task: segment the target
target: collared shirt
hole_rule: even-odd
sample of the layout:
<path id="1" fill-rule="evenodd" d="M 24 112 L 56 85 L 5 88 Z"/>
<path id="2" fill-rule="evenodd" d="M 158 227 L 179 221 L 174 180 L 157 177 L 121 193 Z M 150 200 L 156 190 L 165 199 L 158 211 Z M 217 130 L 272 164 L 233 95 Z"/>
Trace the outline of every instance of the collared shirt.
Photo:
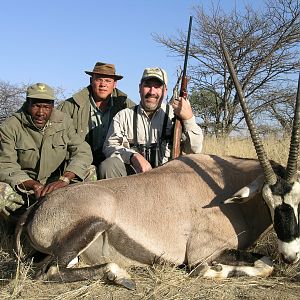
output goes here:
<path id="1" fill-rule="evenodd" d="M 102 149 L 107 133 L 108 132 L 111 109 L 113 105 L 113 100 L 111 97 L 108 101 L 108 106 L 103 110 L 101 110 L 97 107 L 95 102 L 92 96 L 90 96 L 90 121 L 88 125 L 87 132 L 89 136 L 89 141 L 92 141 L 91 146 L 93 151 L 100 149 Z"/>
<path id="2" fill-rule="evenodd" d="M 134 109 L 127 108 L 122 110 L 115 115 L 109 129 L 106 140 L 103 147 L 103 151 L 106 157 L 115 156 L 119 157 L 124 162 L 128 164 L 130 163 L 130 156 L 138 151 L 136 151 L 129 146 L 134 143 L 133 117 L 134 113 Z M 159 164 L 162 164 L 170 160 L 171 146 L 168 139 L 164 140 L 161 140 L 166 109 L 166 105 L 164 103 L 153 115 L 151 120 L 141 106 L 138 106 L 137 115 L 137 144 L 146 144 L 157 143 L 160 151 Z M 185 153 L 200 153 L 202 149 L 203 136 L 201 128 L 196 124 L 195 117 L 192 117 L 191 119 L 183 121 L 183 133 L 182 138 Z M 173 136 L 173 121 L 174 113 L 171 105 L 166 129 L 166 136 Z"/>

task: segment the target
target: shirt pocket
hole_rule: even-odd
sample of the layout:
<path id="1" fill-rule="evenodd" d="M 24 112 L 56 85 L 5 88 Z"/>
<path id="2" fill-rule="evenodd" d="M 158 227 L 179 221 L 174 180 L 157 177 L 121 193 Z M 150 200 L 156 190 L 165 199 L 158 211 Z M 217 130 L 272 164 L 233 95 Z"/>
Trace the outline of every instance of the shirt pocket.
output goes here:
<path id="1" fill-rule="evenodd" d="M 54 149 L 65 149 L 67 146 L 67 137 L 65 136 L 61 133 L 62 134 L 57 134 L 53 136 L 52 147 Z"/>
<path id="2" fill-rule="evenodd" d="M 49 151 L 49 155 L 52 155 L 53 157 L 53 164 L 59 166 L 63 160 L 67 160 L 69 159 L 68 148 L 69 139 L 68 138 L 63 132 L 58 132 L 53 136 L 52 145 L 52 151 Z"/>
<path id="3" fill-rule="evenodd" d="M 34 145 L 22 141 L 18 143 L 17 143 L 15 147 L 15 149 L 17 153 L 17 159 L 19 164 L 21 165 L 22 169 L 34 169 L 39 158 L 39 152 L 34 146 Z"/>

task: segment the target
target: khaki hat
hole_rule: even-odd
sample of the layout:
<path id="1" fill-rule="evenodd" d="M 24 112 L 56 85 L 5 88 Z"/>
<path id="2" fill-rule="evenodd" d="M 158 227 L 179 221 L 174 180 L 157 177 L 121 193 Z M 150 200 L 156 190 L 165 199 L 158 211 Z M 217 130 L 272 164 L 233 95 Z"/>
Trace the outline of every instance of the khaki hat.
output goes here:
<path id="1" fill-rule="evenodd" d="M 46 84 L 42 83 L 37 83 L 28 87 L 27 90 L 26 97 L 29 98 L 37 99 L 50 100 L 55 100 L 54 91 L 51 87 Z"/>
<path id="2" fill-rule="evenodd" d="M 141 82 L 147 79 L 154 78 L 158 79 L 159 80 L 164 84 L 167 86 L 168 81 L 167 76 L 167 75 L 166 71 L 161 68 L 157 67 L 152 67 L 150 68 L 146 68 L 143 73 L 141 80 Z"/>
<path id="3" fill-rule="evenodd" d="M 111 76 L 115 78 L 115 80 L 119 80 L 123 78 L 124 77 L 120 75 L 116 75 L 116 70 L 114 64 L 109 64 L 101 62 L 97 62 L 94 67 L 93 71 L 85 71 L 85 73 L 89 75 L 98 74 L 103 75 L 107 75 Z"/>

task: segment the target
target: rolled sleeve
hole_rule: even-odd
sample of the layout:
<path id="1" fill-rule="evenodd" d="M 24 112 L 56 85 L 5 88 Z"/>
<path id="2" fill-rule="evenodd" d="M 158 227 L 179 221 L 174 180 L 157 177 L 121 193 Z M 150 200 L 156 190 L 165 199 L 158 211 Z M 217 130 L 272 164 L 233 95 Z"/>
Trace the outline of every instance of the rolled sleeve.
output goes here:
<path id="1" fill-rule="evenodd" d="M 203 145 L 203 134 L 202 130 L 199 125 L 197 125 L 195 117 L 193 116 L 192 118 L 183 121 L 183 133 L 186 137 L 184 144 L 184 151 L 187 153 L 201 153 Z"/>

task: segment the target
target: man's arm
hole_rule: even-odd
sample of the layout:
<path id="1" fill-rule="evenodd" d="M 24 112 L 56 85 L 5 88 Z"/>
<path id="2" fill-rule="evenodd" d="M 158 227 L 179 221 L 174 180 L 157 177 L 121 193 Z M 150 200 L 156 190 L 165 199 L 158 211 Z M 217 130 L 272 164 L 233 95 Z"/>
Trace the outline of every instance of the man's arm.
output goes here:
<path id="1" fill-rule="evenodd" d="M 125 163 L 130 164 L 130 159 L 132 154 L 137 152 L 130 148 L 129 142 L 127 138 L 128 134 L 128 130 L 126 122 L 130 122 L 131 113 L 131 109 L 124 109 L 117 113 L 114 117 L 110 125 L 103 147 L 103 152 L 106 157 L 116 156 Z"/>
<path id="2" fill-rule="evenodd" d="M 201 153 L 202 149 L 203 141 L 203 135 L 202 131 L 200 127 L 196 122 L 195 117 L 193 114 L 192 109 L 189 102 L 182 97 L 178 99 L 176 99 L 172 102 L 172 106 L 174 111 L 174 114 L 178 116 L 182 120 L 183 128 L 183 145 L 184 149 L 183 149 L 185 153 Z"/>
<path id="3" fill-rule="evenodd" d="M 85 178 L 87 170 L 91 164 L 93 159 L 91 150 L 89 144 L 81 139 L 81 137 L 76 133 L 71 119 L 66 116 L 65 120 L 66 124 L 66 128 L 69 140 L 67 145 L 67 149 L 69 153 L 69 162 L 67 166 L 65 171 L 68 172 L 73 173 L 82 180 Z M 64 174 L 64 176 L 70 179 L 74 179 L 68 175 Z"/>
<path id="4" fill-rule="evenodd" d="M 76 177 L 84 180 L 87 174 L 88 167 L 92 164 L 92 155 L 90 147 L 86 142 L 81 140 L 80 136 L 76 134 L 72 121 L 68 116 L 65 116 L 64 123 L 65 121 L 65 129 L 67 132 L 69 142 L 66 144 L 69 155 L 68 160 L 68 164 L 64 173 L 59 179 L 46 185 L 41 188 L 34 189 L 35 194 L 37 198 L 45 195 L 55 190 L 66 186 Z M 30 181 L 26 184 L 30 185 Z"/>
<path id="5" fill-rule="evenodd" d="M 0 141 L 0 181 L 7 183 L 15 190 L 24 194 L 35 194 L 36 197 L 39 198 L 40 194 L 44 187 L 42 184 L 35 180 L 31 179 L 26 172 L 22 170 L 21 166 L 18 162 L 17 148 L 16 141 L 16 133 L 18 130 L 18 128 L 13 128 L 14 124 L 8 125 L 4 124 L 0 129 L 1 140 Z"/>
<path id="6" fill-rule="evenodd" d="M 23 171 L 18 161 L 18 157 L 16 147 L 17 149 L 16 142 L 16 134 L 17 128 L 12 128 L 12 125 L 4 123 L 0 128 L 0 181 L 8 183 L 15 190 L 17 185 L 27 180 L 31 179 L 24 170 Z"/>

